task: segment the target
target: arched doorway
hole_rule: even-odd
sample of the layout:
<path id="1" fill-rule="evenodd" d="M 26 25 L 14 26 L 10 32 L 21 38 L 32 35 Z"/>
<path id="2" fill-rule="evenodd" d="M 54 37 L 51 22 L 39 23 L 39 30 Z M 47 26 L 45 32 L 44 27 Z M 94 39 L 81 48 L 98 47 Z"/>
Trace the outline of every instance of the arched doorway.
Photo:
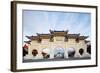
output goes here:
<path id="1" fill-rule="evenodd" d="M 67 49 L 68 54 L 68 58 L 73 58 L 75 54 L 75 48 L 72 47 Z"/>
<path id="2" fill-rule="evenodd" d="M 35 56 L 38 54 L 38 51 L 35 49 L 32 50 L 32 55 Z"/>
<path id="3" fill-rule="evenodd" d="M 64 58 L 64 49 L 61 47 L 58 47 L 54 48 L 54 58 Z"/>
<path id="4" fill-rule="evenodd" d="M 23 56 L 26 56 L 28 53 L 28 46 L 25 44 L 23 47 Z"/>
<path id="5" fill-rule="evenodd" d="M 87 53 L 91 54 L 91 45 L 87 45 Z"/>
<path id="6" fill-rule="evenodd" d="M 44 48 L 42 51 L 42 55 L 44 59 L 46 59 L 50 58 L 50 49 L 48 48 Z"/>
<path id="7" fill-rule="evenodd" d="M 82 56 L 84 52 L 84 49 L 82 48 L 79 49 L 79 54 Z"/>

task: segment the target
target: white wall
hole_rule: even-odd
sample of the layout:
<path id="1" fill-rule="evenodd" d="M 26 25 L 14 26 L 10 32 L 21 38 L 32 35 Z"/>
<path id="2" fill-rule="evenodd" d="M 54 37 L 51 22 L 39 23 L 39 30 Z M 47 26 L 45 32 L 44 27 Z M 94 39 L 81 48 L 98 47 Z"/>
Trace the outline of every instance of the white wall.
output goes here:
<path id="1" fill-rule="evenodd" d="M 10 70 L 10 7 L 11 9 L 10 5 L 10 1 L 12 0 L 0 0 L 0 73 L 12 73 Z M 59 72 L 63 73 L 67 73 L 65 72 L 70 73 L 88 73 L 86 72 L 95 73 L 93 72 L 98 73 L 100 72 L 100 64 L 99 67 L 85 68 L 70 69 L 55 70 L 52 70 L 48 71 L 50 70 L 44 71 L 35 71 L 34 73 L 42 73 L 40 72 L 47 73 L 51 73 L 55 72 L 54 73 L 56 72 L 61 73 Z M 42 1 L 47 2 L 51 2 L 66 3 L 77 4 L 81 4 L 86 5 L 84 4 L 89 5 L 99 5 L 99 9 L 100 7 L 99 3 L 100 4 L 99 0 L 34 0 L 32 1 L 37 1 L 44 2 Z M 99 54 L 97 55 L 100 55 L 100 49 L 98 47 Z M 98 43 L 100 43 L 99 40 L 100 42 L 100 38 L 98 38 Z M 32 73 L 34 72 L 32 71 L 30 72 L 25 72 L 28 73 Z M 99 60 L 99 65 L 100 63 L 100 57 L 98 58 Z M 99 32 L 100 30 L 100 25 L 98 25 L 99 28 Z M 97 37 L 100 37 L 100 33 L 98 34 L 99 36 Z M 99 12 L 97 13 L 100 13 L 100 9 Z M 99 22 L 98 24 L 100 23 L 100 20 Z M 100 14 L 98 15 L 99 16 L 100 16 Z M 97 18 L 99 19 L 100 19 L 100 18 Z M 23 73 L 22 71 L 21 73 Z"/>

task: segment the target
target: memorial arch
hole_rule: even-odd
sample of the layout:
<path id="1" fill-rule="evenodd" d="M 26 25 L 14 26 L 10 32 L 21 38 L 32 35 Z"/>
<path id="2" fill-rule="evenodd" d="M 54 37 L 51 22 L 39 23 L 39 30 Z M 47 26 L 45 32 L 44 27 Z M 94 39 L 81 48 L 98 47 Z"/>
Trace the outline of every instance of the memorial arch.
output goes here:
<path id="1" fill-rule="evenodd" d="M 25 43 L 27 43 L 29 48 L 28 49 L 28 55 L 36 56 L 38 60 L 39 59 L 53 59 L 57 58 L 64 59 L 71 58 L 80 57 L 79 53 L 80 51 L 80 53 L 83 57 L 82 52 L 84 50 L 88 51 L 86 52 L 88 53 L 91 54 L 91 43 L 89 47 L 88 45 L 88 49 L 87 46 L 86 48 L 87 44 L 91 41 L 85 40 L 89 37 L 87 36 L 83 36 L 78 33 L 76 34 L 68 33 L 68 30 L 64 31 L 59 31 L 53 30 L 55 31 L 51 30 L 49 32 L 51 33 L 37 33 L 37 35 L 31 36 L 26 36 L 29 40 L 30 41 L 25 41 Z M 82 46 L 83 48 L 83 50 L 81 50 L 79 51 L 79 50 Z M 34 48 L 37 50 L 33 50 L 33 46 Z M 86 54 L 86 53 L 85 51 L 84 53 Z M 76 44 L 78 45 L 75 45 Z"/>

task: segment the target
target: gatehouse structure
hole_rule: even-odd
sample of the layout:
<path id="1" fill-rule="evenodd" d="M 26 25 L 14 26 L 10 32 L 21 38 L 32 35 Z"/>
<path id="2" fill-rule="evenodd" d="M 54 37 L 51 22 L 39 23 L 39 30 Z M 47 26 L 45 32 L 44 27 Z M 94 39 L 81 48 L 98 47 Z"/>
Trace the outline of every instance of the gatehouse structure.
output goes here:
<path id="1" fill-rule="evenodd" d="M 79 34 L 72 34 L 68 33 L 68 30 L 64 31 L 48 30 L 51 32 L 46 34 L 42 33 L 41 35 L 41 33 L 37 33 L 37 36 L 26 36 L 29 40 L 30 41 L 25 41 L 26 44 L 27 42 L 28 50 L 28 54 L 25 56 L 23 57 L 26 59 L 49 59 L 62 58 L 66 58 L 81 57 L 79 58 L 84 57 L 90 57 L 90 54 L 87 53 L 87 43 L 90 43 L 90 41 L 85 40 L 89 37 L 87 36 L 82 36 L 78 33 Z"/>

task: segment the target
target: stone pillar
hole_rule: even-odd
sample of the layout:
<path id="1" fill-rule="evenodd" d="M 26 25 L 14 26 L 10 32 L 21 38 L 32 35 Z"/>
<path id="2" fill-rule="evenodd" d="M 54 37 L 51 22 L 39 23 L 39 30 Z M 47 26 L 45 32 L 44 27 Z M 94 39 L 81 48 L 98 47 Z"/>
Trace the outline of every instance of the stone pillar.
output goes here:
<path id="1" fill-rule="evenodd" d="M 54 57 L 54 48 L 51 48 L 50 57 L 50 59 L 53 59 Z"/>
<path id="2" fill-rule="evenodd" d="M 79 48 L 75 48 L 75 57 L 80 57 L 79 50 Z"/>
<path id="3" fill-rule="evenodd" d="M 38 57 L 39 59 L 43 59 L 42 53 L 42 49 L 43 48 L 39 47 L 38 52 Z"/>
<path id="4" fill-rule="evenodd" d="M 68 55 L 67 48 L 64 48 L 64 58 L 68 58 Z"/>

